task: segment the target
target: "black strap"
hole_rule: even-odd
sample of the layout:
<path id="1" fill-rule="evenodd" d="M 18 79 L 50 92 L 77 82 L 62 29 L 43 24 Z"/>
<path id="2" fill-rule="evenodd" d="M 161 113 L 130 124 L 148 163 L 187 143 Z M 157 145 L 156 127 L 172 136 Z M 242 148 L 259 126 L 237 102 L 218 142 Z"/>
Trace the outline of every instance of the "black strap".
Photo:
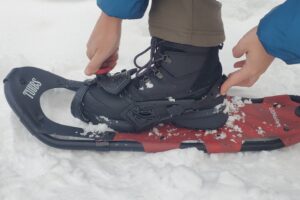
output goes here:
<path id="1" fill-rule="evenodd" d="M 124 70 L 120 72 L 113 75 L 108 74 L 104 75 L 98 75 L 97 78 L 97 84 L 98 86 L 103 88 L 108 93 L 116 95 L 123 91 L 126 86 L 131 82 L 131 75 L 136 72 L 136 69 L 132 69 L 130 70 Z"/>
<path id="2" fill-rule="evenodd" d="M 96 81 L 94 80 L 88 80 L 86 81 L 85 81 L 84 85 L 78 89 L 72 101 L 71 106 L 71 111 L 73 115 L 74 116 L 86 122 L 87 122 L 91 121 L 85 117 L 83 113 L 83 108 L 82 110 L 83 104 L 82 105 L 83 99 L 86 93 L 90 87 L 91 85 L 96 84 Z"/>

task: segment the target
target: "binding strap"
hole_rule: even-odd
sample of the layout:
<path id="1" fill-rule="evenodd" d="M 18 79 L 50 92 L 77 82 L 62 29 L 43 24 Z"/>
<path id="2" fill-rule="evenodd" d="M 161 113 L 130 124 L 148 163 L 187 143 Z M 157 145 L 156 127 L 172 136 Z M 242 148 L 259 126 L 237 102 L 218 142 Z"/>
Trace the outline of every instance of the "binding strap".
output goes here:
<path id="1" fill-rule="evenodd" d="M 72 113 L 74 117 L 78 118 L 88 123 L 90 120 L 85 117 L 83 113 L 83 99 L 86 93 L 90 87 L 92 85 L 96 84 L 96 80 L 94 79 L 92 80 L 87 80 L 85 81 L 83 86 L 78 89 L 72 101 L 71 106 L 71 113 Z"/>

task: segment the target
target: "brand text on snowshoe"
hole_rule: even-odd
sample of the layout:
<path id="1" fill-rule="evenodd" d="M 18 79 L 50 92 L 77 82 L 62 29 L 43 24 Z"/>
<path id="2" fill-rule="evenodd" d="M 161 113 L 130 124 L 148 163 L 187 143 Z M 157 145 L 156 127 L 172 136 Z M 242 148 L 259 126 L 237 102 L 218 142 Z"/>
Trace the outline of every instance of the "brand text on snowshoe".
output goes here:
<path id="1" fill-rule="evenodd" d="M 42 85 L 42 83 L 40 81 L 36 80 L 37 79 L 33 77 L 31 81 L 28 84 L 23 92 L 23 95 L 27 96 L 32 99 L 34 99 L 34 97 Z"/>
<path id="2" fill-rule="evenodd" d="M 273 118 L 276 124 L 277 129 L 278 128 L 281 127 L 281 124 L 275 109 L 272 107 L 270 107 L 269 110 L 272 115 Z"/>

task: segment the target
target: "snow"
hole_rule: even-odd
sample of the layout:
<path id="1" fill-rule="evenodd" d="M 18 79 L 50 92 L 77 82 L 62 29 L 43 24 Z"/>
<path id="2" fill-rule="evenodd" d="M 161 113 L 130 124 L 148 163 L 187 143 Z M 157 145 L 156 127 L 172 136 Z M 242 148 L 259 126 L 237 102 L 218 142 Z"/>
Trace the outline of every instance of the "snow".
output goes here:
<path id="1" fill-rule="evenodd" d="M 216 139 L 219 140 L 223 140 L 227 138 L 227 134 L 223 132 L 221 134 L 217 135 L 216 134 Z"/>
<path id="2" fill-rule="evenodd" d="M 263 129 L 262 127 L 258 127 L 257 130 L 256 130 L 259 135 L 264 135 L 266 133 Z"/>
<path id="3" fill-rule="evenodd" d="M 87 199 L 91 200 L 96 199 L 112 200 L 117 199 L 175 199 L 246 200 L 254 199 L 265 200 L 299 200 L 300 191 L 299 158 L 300 145 L 271 152 L 264 152 L 208 155 L 195 149 L 177 150 L 153 154 L 126 152 L 108 152 L 104 153 L 83 151 L 72 151 L 55 149 L 42 144 L 27 131 L 12 112 L 3 95 L 3 86 L 1 82 L 0 111 L 1 122 L 0 159 L 0 200 L 70 199 L 77 200 Z M 100 12 L 92 0 L 1 0 L 0 13 L 0 76 L 2 80 L 12 67 L 28 65 L 37 66 L 69 78 L 80 80 L 87 78 L 82 73 L 87 62 L 85 47 L 88 37 Z M 221 57 L 225 73 L 233 71 L 232 65 L 235 60 L 231 55 L 231 48 L 245 32 L 258 23 L 259 19 L 269 10 L 282 1 L 256 0 L 223 0 L 223 13 L 227 39 Z M 299 87 L 300 66 L 286 66 L 281 60 L 277 60 L 251 89 L 233 88 L 229 94 L 250 97 L 260 97 L 285 93 L 300 95 Z M 125 21 L 123 28 L 123 35 L 120 51 L 120 59 L 116 71 L 132 64 L 133 57 L 149 45 L 149 39 L 147 27 L 147 16 L 143 19 L 136 21 Z M 63 123 L 85 126 L 71 116 L 70 112 L 71 92 L 53 91 L 43 101 L 43 109 L 51 119 Z"/>
<path id="4" fill-rule="evenodd" d="M 169 98 L 168 96 L 168 101 L 171 102 L 176 102 L 176 99 L 170 96 Z"/>
<path id="5" fill-rule="evenodd" d="M 230 133 L 231 132 L 242 133 L 242 128 L 237 125 L 235 125 L 235 122 L 238 121 L 242 121 L 243 124 L 245 121 L 245 113 L 243 112 L 242 111 L 240 115 L 240 108 L 244 107 L 246 103 L 247 104 L 251 104 L 252 103 L 251 100 L 247 99 L 242 99 L 241 97 L 235 96 L 236 97 L 232 97 L 230 101 L 226 99 L 225 99 L 223 104 L 227 105 L 226 106 L 223 112 L 226 113 L 228 113 L 229 116 L 227 121 L 225 125 L 225 129 L 228 129 Z M 239 134 L 236 135 L 239 137 Z"/>
<path id="6" fill-rule="evenodd" d="M 146 83 L 146 88 L 148 88 L 149 89 L 154 87 L 153 83 L 149 80 L 149 81 L 146 82 L 145 85 Z"/>

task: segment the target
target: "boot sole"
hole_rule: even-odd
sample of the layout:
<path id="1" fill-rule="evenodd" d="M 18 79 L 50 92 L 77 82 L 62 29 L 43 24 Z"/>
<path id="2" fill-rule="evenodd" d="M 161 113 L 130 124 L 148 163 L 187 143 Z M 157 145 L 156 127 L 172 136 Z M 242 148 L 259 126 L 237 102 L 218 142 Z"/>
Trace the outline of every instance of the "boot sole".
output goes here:
<path id="1" fill-rule="evenodd" d="M 217 129 L 221 127 L 227 122 L 228 116 L 228 115 L 222 112 L 216 113 L 211 112 L 211 109 L 208 110 L 196 111 L 185 114 L 179 117 L 173 118 L 170 122 L 169 120 L 165 121 L 165 123 L 171 123 L 177 127 L 185 128 L 189 129 L 193 129 L 210 130 Z M 101 123 L 106 123 L 110 128 L 118 130 L 122 132 L 140 132 L 139 130 L 135 130 L 135 129 L 131 124 L 126 121 L 118 120 L 111 120 L 107 121 L 101 121 Z M 153 127 L 151 126 L 148 127 L 144 129 L 147 129 Z"/>
<path id="2" fill-rule="evenodd" d="M 191 113 L 183 115 L 172 120 L 172 122 L 175 126 L 184 128 L 193 129 L 197 129 L 210 130 L 217 129 L 221 127 L 227 122 L 228 116 L 228 115 L 222 112 L 208 115 L 203 115 L 203 112 L 198 112 L 196 111 Z"/>

